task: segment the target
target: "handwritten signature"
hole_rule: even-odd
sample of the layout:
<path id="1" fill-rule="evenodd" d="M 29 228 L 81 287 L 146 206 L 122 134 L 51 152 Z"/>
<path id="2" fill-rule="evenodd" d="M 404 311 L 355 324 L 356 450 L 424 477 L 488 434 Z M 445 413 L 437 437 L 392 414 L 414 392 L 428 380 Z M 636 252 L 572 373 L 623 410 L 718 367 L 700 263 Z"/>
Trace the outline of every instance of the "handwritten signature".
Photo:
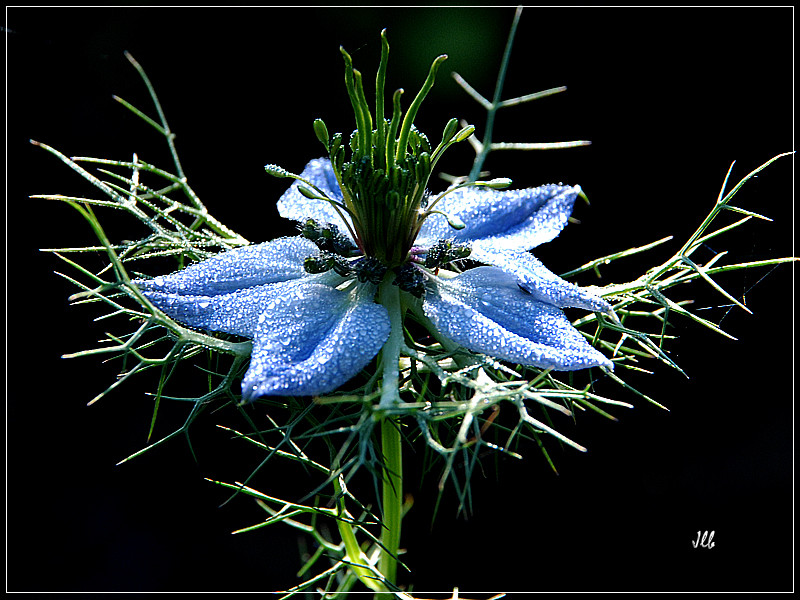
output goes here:
<path id="1" fill-rule="evenodd" d="M 715 531 L 709 531 L 698 531 L 696 540 L 692 541 L 692 544 L 695 549 L 699 547 L 709 549 L 713 548 L 716 545 L 713 541 Z"/>

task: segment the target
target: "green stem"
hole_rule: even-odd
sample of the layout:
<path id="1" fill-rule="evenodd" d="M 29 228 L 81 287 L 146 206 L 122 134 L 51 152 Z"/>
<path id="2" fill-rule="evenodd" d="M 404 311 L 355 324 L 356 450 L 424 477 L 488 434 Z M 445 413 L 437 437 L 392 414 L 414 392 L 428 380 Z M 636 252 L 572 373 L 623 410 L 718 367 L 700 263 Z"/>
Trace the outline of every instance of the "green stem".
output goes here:
<path id="1" fill-rule="evenodd" d="M 387 276 L 381 284 L 379 293 L 380 303 L 388 310 L 391 326 L 391 331 L 388 339 L 381 351 L 383 376 L 381 397 L 379 408 L 384 409 L 391 408 L 400 402 L 399 391 L 399 362 L 401 349 L 403 345 L 403 319 L 399 287 L 393 284 L 392 278 Z"/>
<path id="2" fill-rule="evenodd" d="M 383 546 L 379 563 L 379 570 L 389 583 L 396 583 L 397 563 L 400 540 L 403 505 L 402 478 L 402 441 L 397 420 L 385 416 L 381 422 L 382 449 L 384 465 L 384 471 L 382 496 L 383 506 L 383 532 L 381 540 Z"/>
<path id="3" fill-rule="evenodd" d="M 337 526 L 345 546 L 346 552 L 346 559 L 350 564 L 349 569 L 360 581 L 370 589 L 377 592 L 383 592 L 387 590 L 368 567 L 360 566 L 368 564 L 368 559 L 361 549 L 356 538 L 352 525 L 347 521 L 348 515 L 345 508 L 343 491 L 338 476 L 334 481 L 334 486 L 338 499 L 336 504 L 338 513 Z"/>
<path id="4" fill-rule="evenodd" d="M 491 141 L 493 133 L 493 126 L 496 113 L 501 104 L 501 96 L 514 38 L 522 10 L 521 5 L 516 10 L 500 67 L 493 98 L 490 107 L 487 111 L 487 117 L 485 133 L 481 148 L 473 163 L 473 167 L 469 175 L 469 181 L 476 181 L 479 177 L 484 162 L 488 154 L 491 150 Z"/>
<path id="5" fill-rule="evenodd" d="M 381 573 L 390 583 L 395 584 L 403 507 L 402 476 L 402 444 L 398 421 L 384 414 L 381 418 L 381 437 L 383 461 L 382 496 L 383 517 L 382 522 L 383 526 L 381 540 L 382 548 L 378 566 Z M 382 360 L 383 376 L 380 409 L 391 409 L 401 402 L 399 392 L 399 360 L 401 351 L 404 346 L 403 315 L 399 287 L 393 284 L 392 278 L 387 277 L 381 285 L 379 297 L 382 305 L 387 309 L 391 324 L 391 333 L 382 350 Z"/>
<path id="6" fill-rule="evenodd" d="M 147 88 L 153 102 L 158 113 L 161 124 L 158 128 L 165 137 L 167 141 L 176 171 L 179 178 L 185 179 L 185 175 L 182 168 L 174 143 L 175 136 L 170 129 L 154 88 L 144 70 L 128 51 L 123 52 L 126 57 L 139 74 L 144 83 Z M 154 125 L 153 120 L 148 118 L 147 120 Z M 142 112 L 140 116 L 145 117 Z"/>

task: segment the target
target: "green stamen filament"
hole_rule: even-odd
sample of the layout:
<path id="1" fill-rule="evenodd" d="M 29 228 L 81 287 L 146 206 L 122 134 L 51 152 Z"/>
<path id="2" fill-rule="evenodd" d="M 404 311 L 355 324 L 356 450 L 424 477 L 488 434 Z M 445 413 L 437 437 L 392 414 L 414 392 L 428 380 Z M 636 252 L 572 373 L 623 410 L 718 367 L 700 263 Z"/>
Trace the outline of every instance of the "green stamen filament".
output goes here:
<path id="1" fill-rule="evenodd" d="M 398 143 L 396 159 L 399 161 L 401 154 L 406 152 L 406 146 L 411 127 L 422 102 L 432 88 L 440 65 L 443 61 L 447 59 L 447 55 L 441 55 L 434 60 L 430 68 L 429 73 L 420 91 L 414 100 L 406 113 L 402 126 Z"/>
<path id="2" fill-rule="evenodd" d="M 457 121 L 452 118 L 445 129 L 442 141 L 433 152 L 426 136 L 414 128 L 413 122 L 424 99 L 432 88 L 440 65 L 447 58 L 444 54 L 435 59 L 422 86 L 404 115 L 401 105 L 402 88 L 395 92 L 392 101 L 392 119 L 387 121 L 384 110 L 386 74 L 388 62 L 389 46 L 384 30 L 381 34 L 381 58 L 376 78 L 374 122 L 373 114 L 367 101 L 361 73 L 353 67 L 352 57 L 340 47 L 345 64 L 345 85 L 354 112 L 356 130 L 350 140 L 351 158 L 345 159 L 346 145 L 339 133 L 329 138 L 326 126 L 321 121 L 315 122 L 315 133 L 326 147 L 343 195 L 343 203 L 334 204 L 335 209 L 345 208 L 352 219 L 353 228 L 350 232 L 364 253 L 380 261 L 387 267 L 399 266 L 405 262 L 420 226 L 420 206 L 434 165 L 445 149 L 455 142 L 465 138 L 464 129 L 457 133 Z"/>

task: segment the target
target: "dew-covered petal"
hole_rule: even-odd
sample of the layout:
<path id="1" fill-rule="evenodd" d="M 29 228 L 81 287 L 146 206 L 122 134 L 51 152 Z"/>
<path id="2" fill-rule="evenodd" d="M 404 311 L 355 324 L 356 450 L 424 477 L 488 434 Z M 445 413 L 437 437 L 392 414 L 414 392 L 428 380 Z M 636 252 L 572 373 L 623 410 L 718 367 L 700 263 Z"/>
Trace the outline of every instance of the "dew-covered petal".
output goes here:
<path id="1" fill-rule="evenodd" d="M 306 257 L 319 255 L 319 249 L 310 241 L 299 236 L 295 237 L 280 238 L 267 242 L 229 250 L 172 274 L 151 279 L 133 281 L 141 291 L 159 292 L 165 294 L 183 294 L 213 296 L 260 285 L 299 278 L 306 275 L 303 266 Z"/>
<path id="2" fill-rule="evenodd" d="M 250 338 L 254 338 L 259 318 L 267 307 L 278 297 L 298 295 L 297 288 L 307 285 L 310 278 L 298 279 L 252 287 L 225 294 L 203 295 L 143 290 L 143 294 L 158 308 L 173 319 L 194 328 L 233 334 Z"/>
<path id="3" fill-rule="evenodd" d="M 598 366 L 612 367 L 611 362 L 601 353 L 594 349 L 572 325 L 560 309 L 546 302 L 541 301 L 519 288 L 514 277 L 495 268 L 482 267 L 468 271 L 453 279 L 429 284 L 433 289 L 426 294 L 423 304 L 424 313 L 444 336 L 470 350 L 515 363 L 559 370 L 574 370 Z"/>
<path id="4" fill-rule="evenodd" d="M 545 267 L 541 262 L 528 252 L 497 251 L 491 246 L 478 241 L 472 244 L 472 252 L 469 258 L 482 263 L 498 267 L 504 271 L 515 276 L 518 284 L 536 299 L 560 307 L 572 307 L 613 314 L 613 310 L 606 301 L 587 290 L 564 280 Z"/>
<path id="5" fill-rule="evenodd" d="M 308 198 L 299 192 L 299 187 L 309 187 L 300 181 L 295 180 L 286 192 L 282 195 L 277 204 L 279 214 L 284 218 L 301 222 L 311 218 L 321 223 L 331 223 L 337 226 L 342 233 L 350 237 L 346 223 L 331 203 L 323 200 Z M 339 202 L 343 202 L 343 196 L 329 159 L 325 158 L 311 160 L 306 166 L 300 176 L 313 184 L 321 190 L 330 198 Z"/>
<path id="6" fill-rule="evenodd" d="M 525 251 L 550 241 L 556 237 L 566 224 L 581 187 L 550 184 L 534 188 L 514 190 L 498 190 L 482 187 L 467 187 L 456 190 L 445 196 L 434 208 L 459 219 L 466 225 L 464 229 L 454 230 L 443 215 L 435 214 L 427 218 L 416 241 L 418 245 L 429 245 L 440 239 L 452 239 L 461 243 L 480 240 L 490 244 L 497 250 Z"/>
<path id="7" fill-rule="evenodd" d="M 374 286 L 363 286 L 356 292 L 345 292 L 324 285 L 311 283 L 294 288 L 292 293 L 278 295 L 265 305 L 256 326 L 251 362 L 242 384 L 243 397 L 249 400 L 266 395 L 316 395 L 331 392 L 359 373 L 372 359 L 384 344 L 390 332 L 390 322 L 386 308 L 373 302 Z"/>
<path id="8" fill-rule="evenodd" d="M 307 278 L 259 286 L 226 294 L 209 296 L 143 291 L 144 295 L 169 316 L 194 328 L 234 334 L 254 339 L 250 366 L 243 381 L 243 398 L 250 399 L 265 395 L 315 395 L 333 391 L 361 371 L 374 357 L 388 338 L 390 326 L 387 310 L 373 301 L 374 287 L 370 285 L 361 286 L 360 293 L 342 291 Z"/>

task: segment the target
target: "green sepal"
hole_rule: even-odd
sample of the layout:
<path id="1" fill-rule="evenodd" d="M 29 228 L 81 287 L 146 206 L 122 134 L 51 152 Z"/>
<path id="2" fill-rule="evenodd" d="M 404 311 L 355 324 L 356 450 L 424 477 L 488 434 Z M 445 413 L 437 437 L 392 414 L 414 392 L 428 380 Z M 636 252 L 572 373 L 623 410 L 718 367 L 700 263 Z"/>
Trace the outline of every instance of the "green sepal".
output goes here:
<path id="1" fill-rule="evenodd" d="M 329 136 L 328 131 L 326 125 L 323 120 L 318 118 L 314 121 L 313 126 L 316 135 L 320 142 L 328 149 L 329 147 Z"/>

